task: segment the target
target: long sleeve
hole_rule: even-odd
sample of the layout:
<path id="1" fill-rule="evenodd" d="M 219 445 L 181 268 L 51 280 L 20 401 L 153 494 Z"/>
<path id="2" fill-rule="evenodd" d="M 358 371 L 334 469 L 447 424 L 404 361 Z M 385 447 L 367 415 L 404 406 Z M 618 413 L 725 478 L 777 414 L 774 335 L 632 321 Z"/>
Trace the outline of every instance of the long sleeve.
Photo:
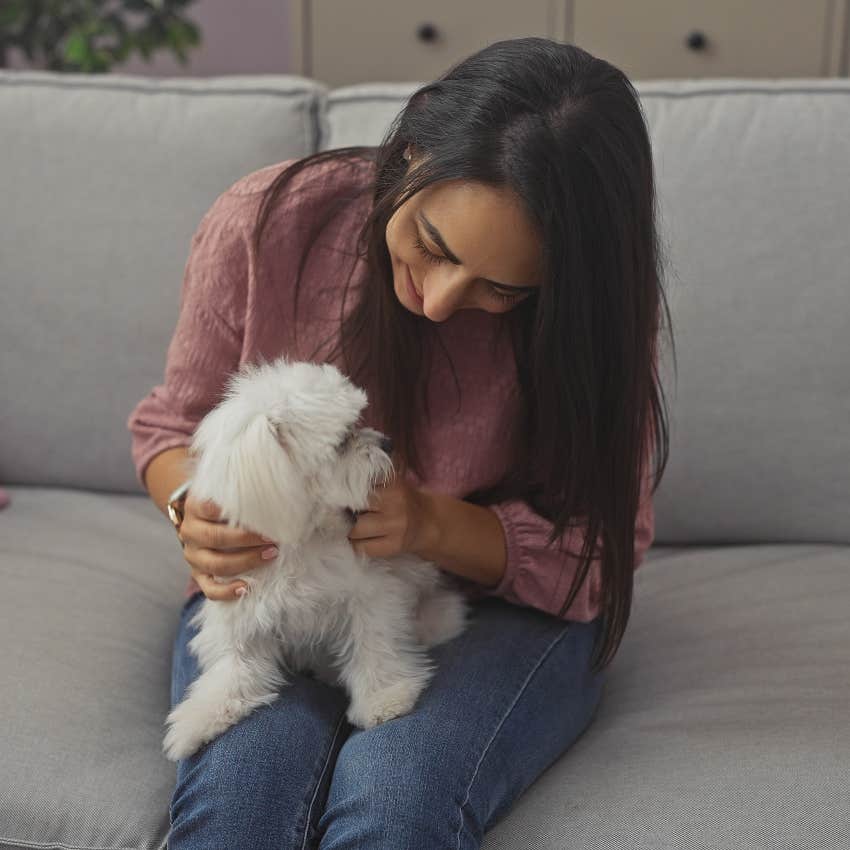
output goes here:
<path id="1" fill-rule="evenodd" d="M 244 197 L 228 193 L 219 196 L 202 219 L 193 236 L 184 272 L 179 312 L 175 330 L 167 351 L 163 383 L 156 386 L 138 403 L 128 417 L 127 426 L 132 435 L 131 454 L 139 482 L 143 485 L 146 468 L 154 456 L 169 448 L 189 445 L 197 424 L 218 401 L 227 376 L 238 367 L 241 353 L 249 274 L 248 243 L 244 225 Z"/>
<path id="2" fill-rule="evenodd" d="M 561 539 L 564 551 L 559 551 L 557 539 L 551 548 L 545 545 L 553 524 L 536 512 L 522 499 L 502 501 L 488 506 L 500 519 L 505 534 L 507 553 L 506 569 L 499 584 L 491 588 L 482 588 L 475 596 L 499 596 L 513 603 L 536 608 L 557 616 L 568 595 L 572 580 L 578 569 L 578 557 L 587 529 L 582 524 L 567 529 Z M 561 619 L 589 622 L 601 613 L 600 558 L 593 557 L 586 578 L 569 608 Z M 642 563 L 654 537 L 654 511 L 651 490 L 651 477 L 644 476 L 639 509 L 636 516 L 635 535 L 636 568 Z M 594 552 L 601 551 L 601 535 Z"/>

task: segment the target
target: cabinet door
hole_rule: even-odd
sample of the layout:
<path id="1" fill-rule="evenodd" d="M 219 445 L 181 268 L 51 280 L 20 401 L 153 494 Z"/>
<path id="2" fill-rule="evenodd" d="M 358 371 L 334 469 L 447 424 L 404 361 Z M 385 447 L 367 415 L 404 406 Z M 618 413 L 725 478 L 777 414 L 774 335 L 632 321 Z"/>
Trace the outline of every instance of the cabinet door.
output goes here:
<path id="1" fill-rule="evenodd" d="M 456 0 L 430 0 L 425 4 L 393 0 L 308 0 L 302 10 L 304 39 L 303 73 L 331 86 L 365 82 L 425 82 L 434 79 L 458 61 L 497 40 L 533 35 L 563 39 L 566 31 L 565 4 L 559 0 L 526 0 L 522 3 L 460 2 Z"/>
<path id="2" fill-rule="evenodd" d="M 581 47 L 617 66 L 633 79 L 691 77 L 815 77 L 834 73 L 830 47 L 839 6 L 831 0 L 691 0 L 574 0 L 572 39 Z"/>

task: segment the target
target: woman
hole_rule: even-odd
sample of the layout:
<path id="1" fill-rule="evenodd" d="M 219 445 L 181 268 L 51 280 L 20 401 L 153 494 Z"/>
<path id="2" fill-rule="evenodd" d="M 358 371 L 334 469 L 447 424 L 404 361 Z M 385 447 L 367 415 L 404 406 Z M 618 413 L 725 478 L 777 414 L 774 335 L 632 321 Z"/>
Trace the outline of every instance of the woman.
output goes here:
<path id="1" fill-rule="evenodd" d="M 620 644 L 630 610 L 634 574 L 653 538 L 652 496 L 667 460 L 667 427 L 656 370 L 662 293 L 650 143 L 635 90 L 620 70 L 574 46 L 536 37 L 494 42 L 413 94 L 380 146 L 337 149 L 264 168 L 240 180 L 215 201 L 192 240 L 178 323 L 168 354 L 165 383 L 140 402 L 128 421 L 139 478 L 162 510 L 182 474 L 192 428 L 213 405 L 229 371 L 258 356 L 335 362 L 368 392 L 365 423 L 393 437 L 396 476 L 376 493 L 349 533 L 352 547 L 375 557 L 411 551 L 437 563 L 468 594 L 473 612 L 466 632 L 432 651 L 436 675 L 411 713 L 366 731 L 346 722 L 347 695 L 304 671 L 280 695 L 180 764 L 171 810 L 170 850 L 212 846 L 356 848 L 474 848 L 530 784 L 574 743 L 591 721 L 601 696 L 604 670 Z M 189 489 L 178 534 L 192 574 L 174 646 L 172 707 L 198 673 L 187 623 L 203 597 L 236 605 L 243 581 L 219 585 L 211 579 L 262 567 L 267 542 L 249 530 L 227 527 L 213 502 L 196 503 Z"/>

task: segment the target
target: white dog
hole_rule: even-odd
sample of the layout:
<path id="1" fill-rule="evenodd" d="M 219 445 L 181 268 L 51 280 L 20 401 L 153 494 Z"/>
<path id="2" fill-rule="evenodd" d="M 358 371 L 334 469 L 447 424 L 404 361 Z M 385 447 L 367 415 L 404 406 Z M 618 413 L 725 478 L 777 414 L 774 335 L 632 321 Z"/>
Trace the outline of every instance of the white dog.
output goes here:
<path id="1" fill-rule="evenodd" d="M 233 601 L 204 600 L 190 623 L 200 629 L 188 644 L 202 672 L 188 688 L 184 700 L 169 713 L 163 751 L 173 761 L 187 757 L 256 708 L 273 702 L 287 681 L 285 672 L 311 669 L 321 681 L 345 687 L 350 699 L 347 719 L 354 725 L 366 729 L 410 711 L 434 674 L 434 664 L 425 650 L 461 634 L 467 625 L 468 604 L 435 565 L 409 554 L 381 560 L 357 554 L 347 536 L 357 512 L 367 509 L 370 491 L 393 474 L 390 441 L 376 430 L 358 425 L 368 397 L 332 365 L 288 361 L 284 356 L 272 363 L 248 364 L 229 378 L 223 400 L 200 422 L 194 434 L 189 459 L 192 498 L 214 500 L 227 523 L 267 536 L 280 547 L 276 561 L 238 576 L 249 586 L 247 594 Z"/>

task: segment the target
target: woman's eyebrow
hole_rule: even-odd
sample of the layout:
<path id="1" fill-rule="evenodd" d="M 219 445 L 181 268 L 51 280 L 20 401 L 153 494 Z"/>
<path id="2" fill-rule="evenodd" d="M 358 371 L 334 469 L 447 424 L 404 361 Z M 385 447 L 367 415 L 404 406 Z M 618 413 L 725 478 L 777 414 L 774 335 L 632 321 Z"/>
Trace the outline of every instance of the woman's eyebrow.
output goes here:
<path id="1" fill-rule="evenodd" d="M 458 265 L 462 264 L 461 260 L 449 249 L 436 227 L 428 220 L 423 211 L 419 210 L 417 217 L 425 227 L 430 237 L 438 246 L 452 263 Z M 501 283 L 484 278 L 481 278 L 488 283 L 497 287 L 514 291 L 530 291 L 540 288 L 536 286 L 518 286 Z"/>

